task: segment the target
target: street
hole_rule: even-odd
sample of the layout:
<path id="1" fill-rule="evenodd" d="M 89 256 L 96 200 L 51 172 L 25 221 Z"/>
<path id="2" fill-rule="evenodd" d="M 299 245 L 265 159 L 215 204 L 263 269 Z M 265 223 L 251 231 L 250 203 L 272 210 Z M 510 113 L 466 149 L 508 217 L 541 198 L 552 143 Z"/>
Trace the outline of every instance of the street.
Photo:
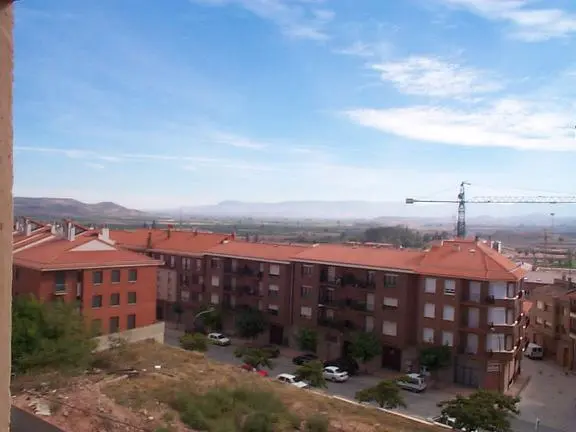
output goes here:
<path id="1" fill-rule="evenodd" d="M 403 390 L 403 395 L 407 405 L 407 409 L 398 409 L 397 411 L 409 415 L 425 419 L 439 415 L 441 410 L 436 406 L 438 402 L 453 398 L 456 394 L 432 389 L 428 389 L 423 393 L 415 393 Z M 352 376 L 346 383 L 327 382 L 326 392 L 353 400 L 357 391 L 373 386 L 379 382 L 381 378 L 368 375 Z M 533 403 L 530 398 L 525 402 L 521 403 L 521 417 L 511 420 L 514 432 L 535 432 L 535 418 L 531 410 Z M 234 357 L 235 345 L 224 347 L 210 345 L 206 357 L 222 363 L 241 365 L 241 360 Z M 274 368 L 269 375 L 273 377 L 282 373 L 294 373 L 297 367 L 292 362 L 291 358 L 281 356 L 273 360 Z M 576 426 L 568 427 L 560 426 L 556 423 L 547 423 L 548 417 L 541 416 L 541 423 L 538 432 L 572 432 L 576 430 Z M 177 333 L 173 331 L 166 332 L 165 343 L 175 346 L 179 346 Z"/>

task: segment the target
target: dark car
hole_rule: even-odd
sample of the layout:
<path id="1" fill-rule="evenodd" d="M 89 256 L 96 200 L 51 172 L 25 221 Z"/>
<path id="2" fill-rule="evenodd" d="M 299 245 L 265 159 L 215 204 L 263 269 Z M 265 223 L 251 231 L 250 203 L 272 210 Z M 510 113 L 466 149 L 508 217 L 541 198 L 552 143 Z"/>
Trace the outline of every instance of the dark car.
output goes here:
<path id="1" fill-rule="evenodd" d="M 310 354 L 304 354 L 293 358 L 293 364 L 297 365 L 299 366 L 312 361 L 317 360 L 318 360 L 318 356 L 314 355 L 316 354 L 308 353 Z"/>
<path id="2" fill-rule="evenodd" d="M 346 371 L 349 375 L 354 375 L 358 374 L 360 368 L 358 362 L 354 359 L 350 357 L 342 357 L 337 359 L 331 360 L 324 362 L 324 367 L 329 366 L 335 366 L 342 370 L 342 371 Z"/>

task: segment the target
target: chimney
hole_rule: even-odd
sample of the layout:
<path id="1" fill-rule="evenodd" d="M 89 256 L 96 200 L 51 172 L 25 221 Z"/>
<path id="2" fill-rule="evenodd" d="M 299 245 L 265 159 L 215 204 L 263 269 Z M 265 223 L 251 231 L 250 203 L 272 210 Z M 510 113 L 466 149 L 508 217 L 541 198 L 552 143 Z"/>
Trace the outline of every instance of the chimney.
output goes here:
<path id="1" fill-rule="evenodd" d="M 58 230 L 57 229 L 58 227 L 56 223 L 55 222 L 51 224 L 51 235 L 55 235 L 54 236 L 58 234 Z"/>
<path id="2" fill-rule="evenodd" d="M 480 237 L 476 235 L 475 238 L 475 242 L 478 242 L 480 239 Z"/>
<path id="3" fill-rule="evenodd" d="M 32 232 L 32 224 L 29 219 L 25 219 L 24 231 L 26 236 L 30 236 Z"/>
<path id="4" fill-rule="evenodd" d="M 65 224 L 66 236 L 67 240 L 70 241 L 74 241 L 76 233 L 75 232 L 75 227 L 73 223 L 69 220 L 67 220 Z"/>
<path id="5" fill-rule="evenodd" d="M 236 238 L 236 233 L 234 232 L 232 232 L 230 238 L 231 240 L 235 240 Z"/>
<path id="6" fill-rule="evenodd" d="M 167 234 L 167 238 L 170 238 L 171 236 L 171 228 L 168 228 L 166 234 Z"/>
<path id="7" fill-rule="evenodd" d="M 198 231 L 196 227 L 193 231 L 193 236 L 197 236 L 198 235 Z"/>
<path id="8" fill-rule="evenodd" d="M 146 246 L 148 250 L 152 248 L 152 233 L 150 230 L 148 233 Z"/>
<path id="9" fill-rule="evenodd" d="M 107 226 L 103 226 L 101 230 L 101 238 L 106 241 L 110 240 L 109 229 Z"/>

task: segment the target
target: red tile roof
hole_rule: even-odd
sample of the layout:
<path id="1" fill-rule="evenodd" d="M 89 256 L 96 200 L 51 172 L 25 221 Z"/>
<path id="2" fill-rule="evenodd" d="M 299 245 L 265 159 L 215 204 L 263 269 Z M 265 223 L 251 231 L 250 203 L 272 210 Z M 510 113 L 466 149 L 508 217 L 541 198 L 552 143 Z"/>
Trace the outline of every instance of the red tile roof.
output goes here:
<path id="1" fill-rule="evenodd" d="M 228 241 L 205 251 L 209 255 L 216 255 L 242 258 L 260 260 L 288 262 L 300 253 L 310 248 L 311 245 L 272 244 L 268 243 L 251 243 L 244 241 Z"/>
<path id="2" fill-rule="evenodd" d="M 128 248 L 141 249 L 146 249 L 170 253 L 196 255 L 202 254 L 207 250 L 219 244 L 225 240 L 232 239 L 234 235 L 228 234 L 207 233 L 194 231 L 135 229 L 137 230 L 116 230 L 110 231 L 110 238 L 118 243 L 117 244 Z M 148 247 L 148 241 L 149 237 L 151 241 L 151 248 Z"/>
<path id="3" fill-rule="evenodd" d="M 526 272 L 517 264 L 503 256 L 483 242 L 459 239 L 457 240 L 447 240 L 433 246 L 429 251 L 425 252 L 418 266 L 418 272 L 425 275 L 462 278 L 477 280 L 512 281 L 517 281 L 523 278 Z"/>
<path id="4" fill-rule="evenodd" d="M 154 260 L 144 255 L 116 247 L 89 235 L 82 235 L 71 241 L 63 238 L 57 237 L 37 245 L 14 253 L 13 261 L 14 265 L 41 270 L 52 270 L 98 268 L 125 266 L 151 266 L 160 265 L 161 261 Z"/>
<path id="5" fill-rule="evenodd" d="M 394 249 L 353 245 L 330 244 L 320 244 L 307 249 L 293 257 L 294 261 L 347 265 L 353 266 L 404 270 L 407 271 L 415 271 L 418 261 L 422 254 L 421 251 Z"/>

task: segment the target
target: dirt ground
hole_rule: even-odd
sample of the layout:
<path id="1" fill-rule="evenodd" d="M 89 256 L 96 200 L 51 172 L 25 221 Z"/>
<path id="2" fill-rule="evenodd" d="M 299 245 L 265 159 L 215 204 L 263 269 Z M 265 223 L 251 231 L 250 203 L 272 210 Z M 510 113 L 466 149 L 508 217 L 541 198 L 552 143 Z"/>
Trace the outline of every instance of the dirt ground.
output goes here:
<path id="1" fill-rule="evenodd" d="M 302 417 L 320 413 L 330 418 L 330 431 L 365 432 L 440 432 L 441 428 L 416 422 L 372 408 L 353 405 L 309 390 L 303 390 L 280 384 L 252 373 L 243 371 L 236 367 L 207 360 L 204 355 L 158 344 L 150 341 L 129 345 L 115 351 L 102 361 L 102 370 L 69 379 L 46 377 L 30 379 L 20 379 L 16 384 L 18 393 L 14 398 L 14 405 L 35 413 L 35 403 L 40 401 L 39 407 L 49 408 L 51 415 L 43 418 L 67 432 L 102 431 L 164 431 L 177 432 L 189 430 L 179 420 L 178 414 L 170 409 L 164 402 L 179 391 L 192 390 L 201 393 L 216 387 L 241 387 L 274 392 L 290 411 Z"/>

